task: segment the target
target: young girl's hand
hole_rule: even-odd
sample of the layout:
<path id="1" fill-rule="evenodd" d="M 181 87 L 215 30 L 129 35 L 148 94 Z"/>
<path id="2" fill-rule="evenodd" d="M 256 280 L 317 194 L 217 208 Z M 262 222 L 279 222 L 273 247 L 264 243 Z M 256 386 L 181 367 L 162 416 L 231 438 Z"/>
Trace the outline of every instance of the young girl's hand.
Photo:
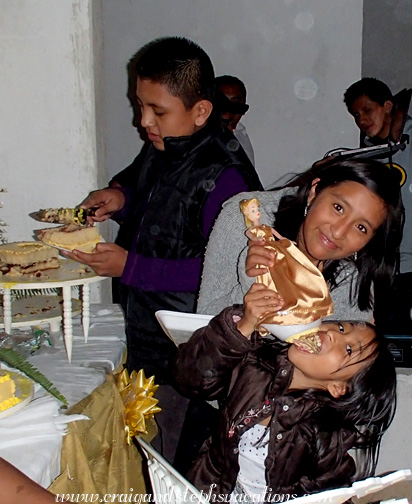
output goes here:
<path id="1" fill-rule="evenodd" d="M 253 284 L 244 298 L 244 315 L 237 324 L 237 328 L 243 336 L 249 338 L 254 331 L 260 317 L 268 313 L 275 312 L 282 309 L 284 302 L 280 295 L 276 292 L 268 288 L 262 284 L 256 283 Z"/>
<path id="2" fill-rule="evenodd" d="M 246 274 L 250 277 L 255 277 L 262 274 L 262 267 L 266 267 L 268 268 L 274 266 L 276 258 L 276 253 L 269 249 L 264 246 L 265 244 L 264 240 L 257 241 L 249 240 L 249 246 L 246 261 Z"/>

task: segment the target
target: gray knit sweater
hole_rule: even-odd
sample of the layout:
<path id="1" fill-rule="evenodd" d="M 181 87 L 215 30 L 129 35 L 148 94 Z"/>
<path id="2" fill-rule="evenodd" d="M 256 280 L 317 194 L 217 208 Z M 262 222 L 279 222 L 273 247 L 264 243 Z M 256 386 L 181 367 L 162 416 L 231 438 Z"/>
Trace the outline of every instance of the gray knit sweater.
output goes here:
<path id="1" fill-rule="evenodd" d="M 226 307 L 238 303 L 243 303 L 243 298 L 254 281 L 245 274 L 245 263 L 247 252 L 247 241 L 244 217 L 240 210 L 239 203 L 242 199 L 258 198 L 261 204 L 261 220 L 263 224 L 273 225 L 274 215 L 278 208 L 279 202 L 284 195 L 294 193 L 297 188 L 286 188 L 275 191 L 240 193 L 225 202 L 210 236 L 205 257 L 197 309 L 198 313 L 213 315 L 217 314 Z M 357 272 L 355 266 L 348 261 L 336 279 L 337 285 L 331 292 L 331 296 L 334 303 L 334 312 L 330 319 L 372 321 L 372 311 L 360 311 L 356 303 L 351 302 L 351 288 L 355 284 Z"/>

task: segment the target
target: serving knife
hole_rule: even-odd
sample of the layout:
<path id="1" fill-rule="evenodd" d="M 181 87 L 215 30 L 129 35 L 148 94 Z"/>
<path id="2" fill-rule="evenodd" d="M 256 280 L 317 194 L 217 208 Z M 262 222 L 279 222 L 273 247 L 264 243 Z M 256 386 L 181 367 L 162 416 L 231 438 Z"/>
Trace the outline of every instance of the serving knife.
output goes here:
<path id="1" fill-rule="evenodd" d="M 87 217 L 93 216 L 98 208 L 94 207 L 89 209 L 79 208 L 54 208 L 40 209 L 39 211 L 31 213 L 30 216 L 36 220 L 43 222 L 65 224 L 70 224 L 72 223 L 82 225 L 87 225 Z"/>

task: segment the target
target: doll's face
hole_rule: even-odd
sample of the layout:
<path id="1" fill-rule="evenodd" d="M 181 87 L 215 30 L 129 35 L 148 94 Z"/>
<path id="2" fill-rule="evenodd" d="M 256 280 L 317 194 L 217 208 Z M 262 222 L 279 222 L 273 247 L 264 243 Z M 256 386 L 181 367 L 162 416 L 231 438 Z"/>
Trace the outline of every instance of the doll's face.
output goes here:
<path id="1" fill-rule="evenodd" d="M 261 216 L 260 207 L 254 202 L 250 202 L 246 207 L 244 210 L 244 214 L 251 222 L 255 222 L 259 220 Z"/>
<path id="2" fill-rule="evenodd" d="M 295 367 L 294 375 L 295 387 L 300 388 L 310 388 L 327 389 L 334 396 L 344 395 L 346 388 L 329 390 L 329 386 L 333 384 L 344 384 L 349 380 L 366 365 L 370 363 L 368 359 L 374 349 L 375 331 L 365 323 L 337 322 L 330 322 L 321 324 L 318 334 L 321 344 L 320 351 L 316 353 L 310 353 L 305 349 L 292 344 L 288 351 L 289 359 Z"/>

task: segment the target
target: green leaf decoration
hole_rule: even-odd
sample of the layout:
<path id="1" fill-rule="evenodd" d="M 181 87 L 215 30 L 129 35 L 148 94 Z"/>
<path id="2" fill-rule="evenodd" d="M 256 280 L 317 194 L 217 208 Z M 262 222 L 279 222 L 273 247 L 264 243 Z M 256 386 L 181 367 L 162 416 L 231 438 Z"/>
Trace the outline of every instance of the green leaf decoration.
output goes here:
<path id="1" fill-rule="evenodd" d="M 21 371 L 45 388 L 50 393 L 64 404 L 68 404 L 66 399 L 53 385 L 44 375 L 27 361 L 21 354 L 10 348 L 0 348 L 0 359 L 10 366 L 15 368 Z"/>

